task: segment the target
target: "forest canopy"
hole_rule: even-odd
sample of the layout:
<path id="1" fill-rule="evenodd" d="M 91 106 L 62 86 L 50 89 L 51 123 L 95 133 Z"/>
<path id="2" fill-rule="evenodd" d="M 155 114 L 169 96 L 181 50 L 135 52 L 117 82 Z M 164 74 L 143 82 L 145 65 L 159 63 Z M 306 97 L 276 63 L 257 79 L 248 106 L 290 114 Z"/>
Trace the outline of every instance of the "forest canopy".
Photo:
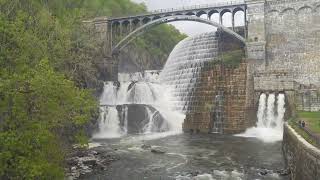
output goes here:
<path id="1" fill-rule="evenodd" d="M 83 20 L 99 16 L 114 16 L 134 14 L 146 11 L 144 4 L 136 4 L 128 0 L 10 0 L 0 0 L 0 132 L 0 179 L 63 179 L 64 173 L 64 161 L 66 149 L 70 148 L 73 143 L 86 143 L 87 134 L 84 129 L 88 122 L 96 119 L 98 103 L 94 93 L 101 82 L 99 75 L 98 61 L 102 58 L 99 42 L 94 39 L 82 25 Z M 136 43 L 142 49 L 146 47 L 151 53 L 160 54 L 168 54 L 176 43 L 185 37 L 171 26 L 163 26 L 153 30 L 144 37 L 139 39 Z"/>

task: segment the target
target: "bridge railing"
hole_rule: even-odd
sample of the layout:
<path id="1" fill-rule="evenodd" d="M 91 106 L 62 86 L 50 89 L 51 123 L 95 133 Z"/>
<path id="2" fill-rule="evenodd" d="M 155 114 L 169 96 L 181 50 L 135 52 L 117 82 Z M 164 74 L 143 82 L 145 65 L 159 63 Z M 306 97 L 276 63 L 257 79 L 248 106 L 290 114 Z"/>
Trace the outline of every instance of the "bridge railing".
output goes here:
<path id="1" fill-rule="evenodd" d="M 154 14 L 170 12 L 179 11 L 189 10 L 198 9 L 203 9 L 213 7 L 220 7 L 236 5 L 242 4 L 245 2 L 240 0 L 238 1 L 230 1 L 217 3 L 211 4 L 194 5 L 192 6 L 185 6 L 177 8 L 161 9 L 151 11 L 150 13 Z"/>
<path id="2" fill-rule="evenodd" d="M 213 7 L 217 8 L 220 7 L 237 5 L 241 5 L 245 3 L 244 0 L 240 0 L 236 1 L 230 1 L 217 3 L 211 4 L 207 4 L 188 6 L 184 6 L 177 8 L 170 8 L 153 10 L 149 12 L 143 13 L 139 13 L 130 15 L 127 17 L 134 16 L 139 16 L 152 15 L 166 13 L 179 11 L 183 11 L 197 9 L 203 9 Z M 114 19 L 123 18 L 125 17 L 113 17 L 110 19 Z"/>

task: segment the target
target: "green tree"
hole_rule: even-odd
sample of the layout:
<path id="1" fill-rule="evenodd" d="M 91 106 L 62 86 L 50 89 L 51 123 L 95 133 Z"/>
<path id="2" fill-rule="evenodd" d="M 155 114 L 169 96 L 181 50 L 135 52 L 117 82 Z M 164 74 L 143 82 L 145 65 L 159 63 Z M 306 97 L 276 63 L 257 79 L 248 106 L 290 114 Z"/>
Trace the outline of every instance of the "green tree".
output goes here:
<path id="1" fill-rule="evenodd" d="M 66 143 L 75 141 L 77 135 L 82 133 L 81 130 L 96 108 L 96 101 L 87 90 L 81 90 L 75 86 L 73 82 L 65 78 L 64 75 L 57 73 L 49 64 L 48 60 L 42 60 L 34 69 L 30 69 L 22 75 L 14 75 L 6 81 L 1 81 L 1 100 L 0 108 L 2 113 L 0 128 L 0 168 L 0 176 L 4 179 L 8 178 L 19 179 L 60 179 L 63 175 L 63 160 L 64 154 L 61 147 Z M 67 136 L 68 140 L 63 140 L 65 128 L 71 126 L 79 130 L 72 133 L 72 135 Z"/>
<path id="2" fill-rule="evenodd" d="M 101 48 L 101 42 L 97 41 L 91 29 L 82 26 L 82 20 L 98 16 L 116 16 L 146 12 L 144 4 L 136 4 L 128 0 L 4 0 L 0 0 L 0 179 L 63 179 L 64 173 L 64 159 L 66 150 L 71 147 L 71 143 L 86 143 L 86 138 L 84 130 L 87 123 L 97 115 L 97 100 L 92 93 L 102 84 L 99 75 L 99 61 L 102 57 Z M 139 39 L 137 48 L 143 49 L 148 47 L 148 51 L 156 56 L 166 56 L 177 42 L 184 37 L 171 26 L 164 26 L 153 30 L 144 37 Z"/>

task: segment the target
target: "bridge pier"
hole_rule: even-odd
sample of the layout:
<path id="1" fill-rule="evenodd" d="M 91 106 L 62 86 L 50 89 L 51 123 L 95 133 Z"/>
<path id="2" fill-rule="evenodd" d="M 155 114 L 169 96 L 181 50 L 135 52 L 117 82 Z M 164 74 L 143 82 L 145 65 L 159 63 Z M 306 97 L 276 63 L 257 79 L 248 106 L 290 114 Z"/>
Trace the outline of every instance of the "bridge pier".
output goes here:
<path id="1" fill-rule="evenodd" d="M 265 0 L 246 0 L 247 8 L 247 13 L 246 17 L 248 18 L 248 21 L 246 21 L 247 27 L 247 34 L 248 32 L 247 39 L 247 48 L 248 58 L 258 60 L 260 65 L 260 63 L 265 63 L 266 61 L 266 48 L 265 27 Z"/>
<path id="2" fill-rule="evenodd" d="M 118 81 L 118 66 L 119 62 L 117 54 L 112 56 L 105 56 L 103 59 L 102 63 L 100 63 L 100 69 L 101 67 L 103 72 L 102 75 L 103 77 L 100 78 L 104 80 L 105 81 Z"/>

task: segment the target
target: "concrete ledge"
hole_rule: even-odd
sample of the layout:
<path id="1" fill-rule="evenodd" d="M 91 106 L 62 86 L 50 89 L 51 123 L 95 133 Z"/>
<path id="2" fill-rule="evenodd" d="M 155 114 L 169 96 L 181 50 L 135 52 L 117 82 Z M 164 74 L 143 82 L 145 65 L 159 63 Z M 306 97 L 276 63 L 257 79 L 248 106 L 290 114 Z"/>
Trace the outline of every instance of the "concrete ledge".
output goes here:
<path id="1" fill-rule="evenodd" d="M 284 155 L 287 168 L 289 168 L 291 172 L 291 180 L 314 180 L 320 178 L 320 150 L 308 142 L 300 135 L 287 123 L 284 124 L 283 144 L 282 148 Z"/>
<path id="2" fill-rule="evenodd" d="M 299 134 L 286 122 L 285 125 L 291 132 L 291 134 L 292 132 L 294 136 L 295 135 L 298 141 L 304 145 L 306 150 L 307 150 L 314 154 L 319 155 L 320 155 L 320 150 L 318 148 L 311 144 L 307 141 Z"/>

